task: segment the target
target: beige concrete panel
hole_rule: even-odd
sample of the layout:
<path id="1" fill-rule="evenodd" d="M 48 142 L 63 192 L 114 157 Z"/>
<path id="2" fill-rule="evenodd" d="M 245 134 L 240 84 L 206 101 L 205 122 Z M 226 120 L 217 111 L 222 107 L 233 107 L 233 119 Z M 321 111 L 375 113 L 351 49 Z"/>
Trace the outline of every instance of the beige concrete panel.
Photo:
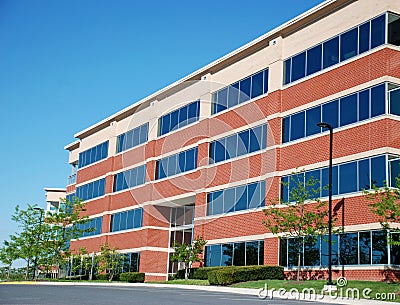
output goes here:
<path id="1" fill-rule="evenodd" d="M 66 192 L 64 191 L 46 191 L 46 202 L 60 202 L 60 198 L 65 198 L 66 196 Z"/>
<path id="2" fill-rule="evenodd" d="M 74 150 L 69 152 L 69 156 L 68 163 L 71 164 L 78 162 L 79 158 L 79 148 L 78 148 Z"/>
<path id="3" fill-rule="evenodd" d="M 213 84 L 208 81 L 196 81 L 192 82 L 187 82 L 186 85 L 190 85 L 169 96 L 159 100 L 159 101 L 156 105 L 159 117 L 177 109 L 199 99 L 210 92 L 210 88 Z"/>
<path id="4" fill-rule="evenodd" d="M 350 29 L 388 10 L 395 11 L 400 11 L 399 0 L 359 0 L 334 13 L 333 13 L 318 21 L 313 23 L 289 36 L 284 39 L 283 58 L 285 59 L 337 35 Z"/>
<path id="5" fill-rule="evenodd" d="M 267 46 L 263 49 L 237 62 L 214 74 L 212 78 L 213 82 L 220 83 L 224 84 L 224 86 L 231 84 L 237 81 L 268 67 L 271 63 L 277 60 L 280 56 L 279 47 L 279 42 L 275 45 Z"/>
<path id="6" fill-rule="evenodd" d="M 81 140 L 80 149 L 79 147 L 79 152 L 82 152 L 108 140 L 113 136 L 114 136 L 114 128 L 110 126 L 107 127 Z"/>

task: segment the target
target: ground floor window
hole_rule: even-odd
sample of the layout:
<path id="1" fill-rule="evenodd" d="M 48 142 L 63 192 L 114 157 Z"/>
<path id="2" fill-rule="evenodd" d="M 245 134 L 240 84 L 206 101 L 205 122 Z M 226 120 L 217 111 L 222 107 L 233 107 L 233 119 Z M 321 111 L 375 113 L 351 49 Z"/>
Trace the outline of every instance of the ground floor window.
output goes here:
<path id="1" fill-rule="evenodd" d="M 233 243 L 219 244 L 207 246 L 205 248 L 205 266 L 228 266 L 263 265 L 264 261 L 264 240 L 257 240 L 255 241 L 237 242 Z"/>
<path id="2" fill-rule="evenodd" d="M 138 252 L 134 252 L 136 253 L 124 253 L 120 255 L 123 256 L 123 257 L 121 265 L 121 273 L 128 272 L 139 272 L 140 253 Z"/>
<path id="3" fill-rule="evenodd" d="M 372 231 L 348 232 L 341 234 L 334 234 L 332 237 L 332 265 L 372 265 L 385 264 L 400 265 L 400 246 L 388 244 L 388 237 L 391 236 L 393 240 L 400 240 L 400 233 L 389 233 L 384 230 L 370 230 Z M 287 267 L 293 267 L 298 265 L 299 254 L 300 252 L 300 265 L 307 267 L 326 267 L 328 264 L 328 235 L 316 237 L 314 240 L 303 242 L 303 238 L 284 238 L 280 240 L 280 265 Z"/>

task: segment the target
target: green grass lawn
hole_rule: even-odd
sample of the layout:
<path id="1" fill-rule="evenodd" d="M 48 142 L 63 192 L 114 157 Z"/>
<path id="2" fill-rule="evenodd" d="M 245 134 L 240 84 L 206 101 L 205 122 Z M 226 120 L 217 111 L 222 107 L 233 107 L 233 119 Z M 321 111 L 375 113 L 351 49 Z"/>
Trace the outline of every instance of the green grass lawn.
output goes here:
<path id="1" fill-rule="evenodd" d="M 362 293 L 364 289 L 371 289 L 370 293 L 366 292 L 372 299 L 383 297 L 388 301 L 393 301 L 400 302 L 400 283 L 393 283 L 389 284 L 384 282 L 358 281 L 348 281 L 347 285 L 343 287 L 341 291 L 339 287 L 338 295 L 346 296 L 346 290 L 356 288 L 360 291 L 360 296 L 362 299 Z M 234 284 L 230 287 L 243 288 L 253 288 L 257 289 L 262 288 L 267 284 L 267 289 L 273 289 L 277 290 L 283 288 L 287 291 L 295 287 L 300 293 L 303 289 L 307 289 L 313 288 L 319 295 L 327 281 L 325 280 L 296 281 L 276 280 L 261 280 L 259 281 L 253 281 Z M 387 293 L 394 293 L 394 295 L 388 296 Z M 381 295 L 377 295 L 378 292 Z M 386 296 L 382 295 L 386 293 Z"/>

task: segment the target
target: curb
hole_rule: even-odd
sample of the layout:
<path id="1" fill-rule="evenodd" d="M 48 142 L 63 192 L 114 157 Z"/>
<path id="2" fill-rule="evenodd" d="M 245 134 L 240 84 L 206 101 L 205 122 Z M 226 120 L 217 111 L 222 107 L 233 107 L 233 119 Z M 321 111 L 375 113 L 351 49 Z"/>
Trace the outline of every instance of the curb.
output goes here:
<path id="1" fill-rule="evenodd" d="M 289 300 L 297 300 L 311 302 L 317 302 L 331 304 L 356 305 L 368 305 L 372 304 L 387 305 L 392 305 L 397 303 L 395 302 L 391 302 L 368 299 L 354 299 L 334 297 L 330 296 L 317 294 L 318 295 L 313 295 L 298 293 L 288 293 L 290 292 L 281 293 L 276 290 L 266 290 L 262 288 L 258 289 L 214 286 L 185 285 L 181 284 L 159 284 L 137 283 L 108 283 L 102 282 L 98 283 L 82 282 L 40 282 L 22 281 L 20 282 L 0 282 L 0 285 L 30 285 L 53 286 L 96 286 L 133 287 L 162 288 L 173 288 L 191 290 L 231 293 L 245 295 L 251 295 L 266 300 L 274 299 Z"/>

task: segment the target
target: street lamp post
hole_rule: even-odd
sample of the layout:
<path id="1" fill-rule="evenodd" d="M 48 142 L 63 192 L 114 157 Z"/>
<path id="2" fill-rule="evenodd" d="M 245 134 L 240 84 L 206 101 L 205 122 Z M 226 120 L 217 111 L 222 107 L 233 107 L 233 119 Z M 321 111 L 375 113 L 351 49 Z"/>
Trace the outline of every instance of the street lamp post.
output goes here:
<path id="1" fill-rule="evenodd" d="M 329 129 L 330 135 L 329 158 L 329 203 L 328 234 L 328 280 L 327 285 L 329 286 L 333 286 L 332 277 L 332 165 L 333 143 L 333 126 L 325 122 L 321 122 L 317 124 L 318 127 L 325 128 Z"/>
<path id="2" fill-rule="evenodd" d="M 44 209 L 37 207 L 35 207 L 34 210 L 39 211 L 40 211 L 39 228 L 41 229 L 42 224 L 42 220 Z M 38 270 L 37 262 L 38 258 L 38 254 L 36 254 L 35 260 L 34 264 L 35 263 L 34 277 L 35 279 L 37 278 Z M 40 239 L 40 235 L 39 238 L 37 239 Z"/>

